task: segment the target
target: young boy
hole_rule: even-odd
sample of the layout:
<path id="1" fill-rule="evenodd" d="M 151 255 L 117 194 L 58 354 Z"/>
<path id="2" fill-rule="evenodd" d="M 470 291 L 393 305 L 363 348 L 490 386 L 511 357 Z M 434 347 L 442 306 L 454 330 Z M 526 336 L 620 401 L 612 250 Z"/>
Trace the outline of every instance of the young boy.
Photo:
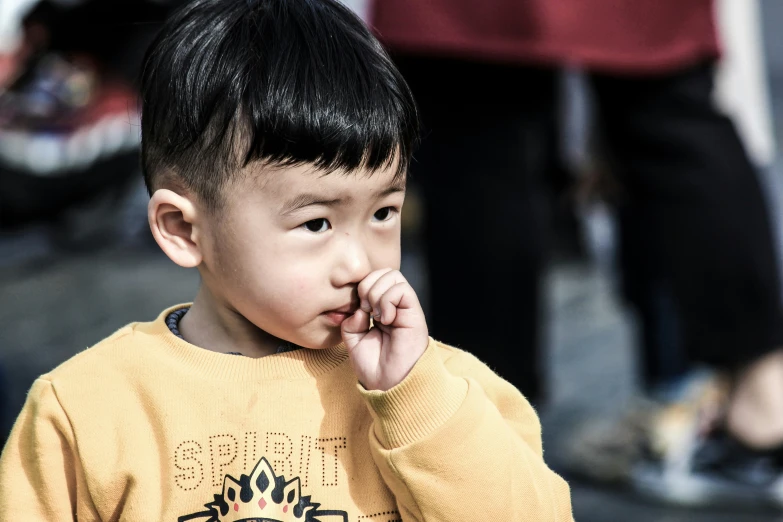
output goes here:
<path id="1" fill-rule="evenodd" d="M 177 265 L 199 268 L 203 283 L 193 303 L 167 309 L 153 322 L 131 324 L 36 381 L 0 460 L 0 520 L 129 520 L 326 522 L 572 520 L 568 486 L 543 463 L 539 420 L 525 399 L 473 356 L 430 339 L 418 297 L 400 272 L 400 215 L 405 193 L 405 174 L 417 136 L 417 113 L 410 92 L 384 51 L 355 16 L 335 0 L 195 0 L 169 21 L 147 54 L 142 81 L 142 161 L 150 193 L 149 222 L 157 243 Z M 470 216 L 455 208 L 455 226 Z"/>

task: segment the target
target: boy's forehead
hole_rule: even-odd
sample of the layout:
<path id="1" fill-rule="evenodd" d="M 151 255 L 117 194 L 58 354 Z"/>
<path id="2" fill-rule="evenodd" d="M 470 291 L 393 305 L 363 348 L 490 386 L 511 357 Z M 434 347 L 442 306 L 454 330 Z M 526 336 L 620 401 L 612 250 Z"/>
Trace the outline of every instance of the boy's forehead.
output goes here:
<path id="1" fill-rule="evenodd" d="M 404 191 L 406 184 L 406 176 L 397 174 L 397 165 L 373 171 L 365 169 L 359 169 L 348 172 L 341 170 L 326 172 L 312 165 L 300 165 L 289 167 L 280 167 L 272 169 L 262 174 L 263 179 L 261 189 L 266 196 L 278 200 L 284 200 L 294 195 L 304 192 L 317 193 L 334 197 L 347 196 L 354 198 L 373 197 L 378 193 L 392 188 L 396 191 Z"/>

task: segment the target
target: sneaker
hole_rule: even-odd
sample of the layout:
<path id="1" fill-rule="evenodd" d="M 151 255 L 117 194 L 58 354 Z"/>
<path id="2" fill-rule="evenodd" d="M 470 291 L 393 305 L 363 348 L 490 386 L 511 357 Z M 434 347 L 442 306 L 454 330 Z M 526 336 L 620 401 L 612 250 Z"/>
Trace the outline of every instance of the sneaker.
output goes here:
<path id="1" fill-rule="evenodd" d="M 594 482 L 616 485 L 629 484 L 636 464 L 649 452 L 664 454 L 692 427 L 702 430 L 716 414 L 710 413 L 718 411 L 723 397 L 723 384 L 716 375 L 702 371 L 694 371 L 679 380 L 676 385 L 669 386 L 654 398 L 636 397 L 618 419 L 592 419 L 576 429 L 564 446 L 563 471 L 575 477 Z"/>
<path id="2" fill-rule="evenodd" d="M 769 450 L 761 451 L 750 449 L 720 428 L 705 436 L 693 432 L 690 437 L 683 439 L 679 447 L 663 460 L 652 455 L 638 463 L 632 474 L 632 487 L 642 495 L 673 504 L 692 507 L 725 507 L 783 509 L 783 446 Z"/>
<path id="3" fill-rule="evenodd" d="M 572 477 L 592 482 L 620 485 L 629 481 L 631 469 L 640 456 L 648 424 L 659 405 L 643 397 L 633 399 L 632 404 L 616 419 L 598 418 L 589 420 L 576 428 L 571 436 L 565 442 L 562 463 L 562 471 Z"/>

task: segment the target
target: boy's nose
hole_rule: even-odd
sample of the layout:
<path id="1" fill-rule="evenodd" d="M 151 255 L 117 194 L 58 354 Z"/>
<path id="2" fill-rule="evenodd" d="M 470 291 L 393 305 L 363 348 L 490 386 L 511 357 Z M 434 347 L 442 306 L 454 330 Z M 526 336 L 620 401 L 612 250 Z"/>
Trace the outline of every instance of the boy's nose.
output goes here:
<path id="1" fill-rule="evenodd" d="M 356 284 L 363 280 L 372 270 L 370 261 L 367 250 L 361 241 L 353 239 L 345 241 L 342 250 L 339 255 L 340 260 L 333 276 L 333 282 L 335 286 L 344 286 L 350 284 Z"/>

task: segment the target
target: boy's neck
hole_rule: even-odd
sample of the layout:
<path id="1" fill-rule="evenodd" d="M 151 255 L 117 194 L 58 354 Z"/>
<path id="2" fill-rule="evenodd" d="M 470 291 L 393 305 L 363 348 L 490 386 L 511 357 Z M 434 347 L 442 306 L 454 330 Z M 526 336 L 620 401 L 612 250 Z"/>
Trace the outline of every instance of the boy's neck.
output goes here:
<path id="1" fill-rule="evenodd" d="M 206 287 L 202 285 L 189 311 L 182 318 L 179 325 L 180 332 L 184 339 L 191 344 L 212 351 L 222 353 L 237 352 L 248 357 L 257 358 L 276 353 L 283 341 L 266 333 L 258 328 L 237 312 L 228 308 L 217 300 Z"/>

